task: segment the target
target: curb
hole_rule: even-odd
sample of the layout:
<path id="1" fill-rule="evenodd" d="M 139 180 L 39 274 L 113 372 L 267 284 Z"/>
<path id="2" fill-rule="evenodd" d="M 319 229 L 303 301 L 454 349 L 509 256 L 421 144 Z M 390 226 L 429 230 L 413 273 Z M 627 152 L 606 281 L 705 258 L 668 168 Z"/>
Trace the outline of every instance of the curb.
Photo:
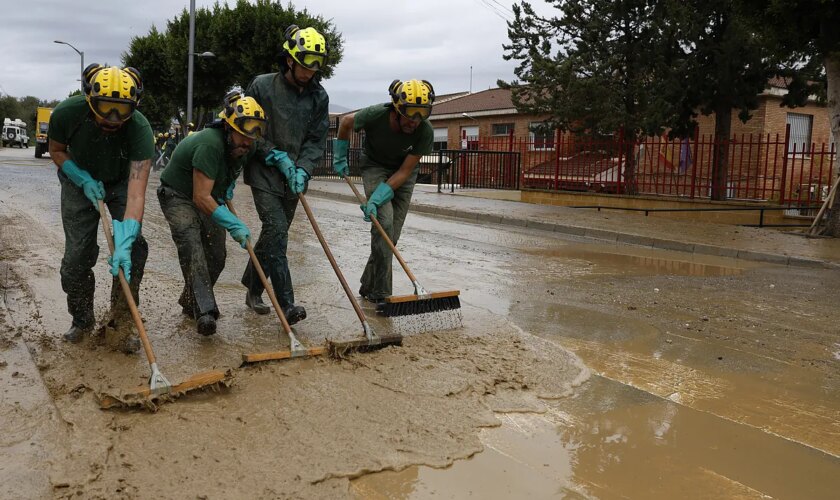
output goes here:
<path id="1" fill-rule="evenodd" d="M 414 212 L 447 217 L 469 221 L 535 229 L 567 235 L 591 238 L 606 242 L 632 245 L 650 248 L 721 257 L 726 257 L 771 264 L 810 268 L 840 269 L 840 263 L 811 258 L 776 254 L 725 247 L 644 236 L 628 233 L 517 218 L 503 217 L 498 215 L 472 212 L 449 208 L 442 208 L 420 204 L 412 204 L 412 211 Z M 353 195 L 319 190 L 315 187 L 307 191 L 308 195 L 342 202 L 359 203 Z"/>

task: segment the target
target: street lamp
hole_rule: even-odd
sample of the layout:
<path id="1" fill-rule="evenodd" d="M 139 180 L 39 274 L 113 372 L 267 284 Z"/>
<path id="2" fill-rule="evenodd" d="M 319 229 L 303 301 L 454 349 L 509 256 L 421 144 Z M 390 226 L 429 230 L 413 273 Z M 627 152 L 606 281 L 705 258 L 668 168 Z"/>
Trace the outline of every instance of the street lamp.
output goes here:
<path id="1" fill-rule="evenodd" d="M 215 57 L 214 53 L 208 51 L 198 54 L 194 53 L 195 29 L 195 0 L 190 0 L 189 38 L 188 47 L 188 71 L 187 94 L 187 123 L 192 123 L 193 97 L 193 85 L 194 63 L 194 57 L 205 58 Z"/>
<path id="2" fill-rule="evenodd" d="M 479 121 L 477 119 L 470 115 L 464 112 L 465 113 L 461 113 L 461 116 L 471 119 L 475 121 Z"/>
<path id="3" fill-rule="evenodd" d="M 84 75 L 83 77 L 84 69 L 84 52 L 80 51 L 73 46 L 69 43 L 63 41 L 55 40 L 54 39 L 54 43 L 58 44 L 62 44 L 66 45 L 70 47 L 79 54 L 81 59 L 80 66 L 80 85 L 83 95 L 84 93 Z"/>

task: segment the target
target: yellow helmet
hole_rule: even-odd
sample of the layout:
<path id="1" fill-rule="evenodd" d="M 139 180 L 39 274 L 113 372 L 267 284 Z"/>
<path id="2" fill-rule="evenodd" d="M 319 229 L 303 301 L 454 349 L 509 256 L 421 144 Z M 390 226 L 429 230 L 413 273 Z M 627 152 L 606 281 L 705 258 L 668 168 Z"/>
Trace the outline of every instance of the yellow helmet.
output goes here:
<path id="1" fill-rule="evenodd" d="M 223 119 L 235 130 L 241 134 L 252 139 L 256 139 L 262 136 L 265 130 L 266 122 L 264 110 L 253 97 L 243 97 L 239 92 L 235 91 L 225 96 L 225 100 L 224 109 L 219 113 L 218 117 Z"/>
<path id="2" fill-rule="evenodd" d="M 123 122 L 129 119 L 136 107 L 139 100 L 139 74 L 123 70 L 117 67 L 100 67 L 92 70 L 86 76 L 90 87 L 86 86 L 87 100 L 93 112 L 101 118 L 109 122 Z"/>
<path id="3" fill-rule="evenodd" d="M 157 138 L 163 138 L 164 134 L 160 132 L 157 134 Z"/>
<path id="4" fill-rule="evenodd" d="M 404 82 L 398 80 L 394 80 L 389 87 L 389 92 L 395 109 L 402 115 L 410 119 L 426 119 L 430 116 L 435 97 L 434 90 L 430 82 L 423 80 L 414 79 Z"/>
<path id="5" fill-rule="evenodd" d="M 165 133 L 164 133 L 163 137 L 165 138 L 169 138 L 170 136 L 171 135 L 167 132 Z"/>
<path id="6" fill-rule="evenodd" d="M 297 25 L 290 25 L 285 32 L 286 41 L 283 46 L 284 49 L 289 56 L 300 65 L 308 69 L 317 71 L 322 70 L 326 63 L 328 52 L 328 47 L 325 37 L 314 28 L 310 27 L 301 30 Z"/>

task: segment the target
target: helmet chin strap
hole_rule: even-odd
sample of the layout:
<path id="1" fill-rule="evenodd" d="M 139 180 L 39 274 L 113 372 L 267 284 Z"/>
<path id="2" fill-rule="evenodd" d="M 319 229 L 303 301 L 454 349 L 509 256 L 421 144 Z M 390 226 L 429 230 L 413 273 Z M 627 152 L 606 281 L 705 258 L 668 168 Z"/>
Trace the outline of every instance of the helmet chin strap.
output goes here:
<path id="1" fill-rule="evenodd" d="M 291 65 L 289 66 L 289 70 L 291 78 L 298 87 L 302 89 L 307 87 L 311 83 L 312 79 L 306 82 L 301 82 L 296 76 L 295 72 L 295 68 L 298 64 L 293 57 L 289 56 L 289 59 L 291 59 Z"/>

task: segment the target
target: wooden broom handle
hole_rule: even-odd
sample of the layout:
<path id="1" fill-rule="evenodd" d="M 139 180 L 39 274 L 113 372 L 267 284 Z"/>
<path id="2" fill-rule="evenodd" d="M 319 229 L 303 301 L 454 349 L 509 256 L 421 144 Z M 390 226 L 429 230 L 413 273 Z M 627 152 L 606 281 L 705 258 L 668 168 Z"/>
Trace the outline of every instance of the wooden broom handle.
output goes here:
<path id="1" fill-rule="evenodd" d="M 298 193 L 299 199 L 303 207 L 316 235 L 319 240 L 324 251 L 332 267 L 351 303 L 359 319 L 362 323 L 366 323 L 366 318 L 356 298 L 343 275 L 327 243 L 320 230 L 316 220 L 303 193 Z"/>
<path id="2" fill-rule="evenodd" d="M 375 216 L 371 220 L 380 233 L 381 237 L 385 240 L 395 256 L 410 279 L 412 283 L 416 283 L 417 279 L 411 271 L 399 252 Z M 351 188 L 359 202 L 362 204 L 366 204 L 366 199 L 361 194 L 356 187 L 348 177 L 344 174 L 343 178 Z"/>
<path id="3" fill-rule="evenodd" d="M 129 307 L 131 315 L 137 328 L 146 355 L 150 365 L 156 364 L 156 358 L 149 340 L 141 317 L 127 281 L 124 275 L 122 268 L 119 268 L 118 277 L 124 295 Z M 107 219 L 103 200 L 98 200 L 98 204 L 100 215 L 102 225 L 111 256 L 113 257 L 115 246 L 109 225 Z"/>
<path id="4" fill-rule="evenodd" d="M 254 252 L 250 239 L 246 240 L 246 248 L 250 256 L 253 265 L 257 272 L 266 292 L 268 293 L 270 300 L 281 323 L 285 333 L 288 334 L 292 332 L 291 328 L 279 304 L 272 288 Z M 236 216 L 236 212 L 230 200 L 226 200 L 226 207 Z"/>

